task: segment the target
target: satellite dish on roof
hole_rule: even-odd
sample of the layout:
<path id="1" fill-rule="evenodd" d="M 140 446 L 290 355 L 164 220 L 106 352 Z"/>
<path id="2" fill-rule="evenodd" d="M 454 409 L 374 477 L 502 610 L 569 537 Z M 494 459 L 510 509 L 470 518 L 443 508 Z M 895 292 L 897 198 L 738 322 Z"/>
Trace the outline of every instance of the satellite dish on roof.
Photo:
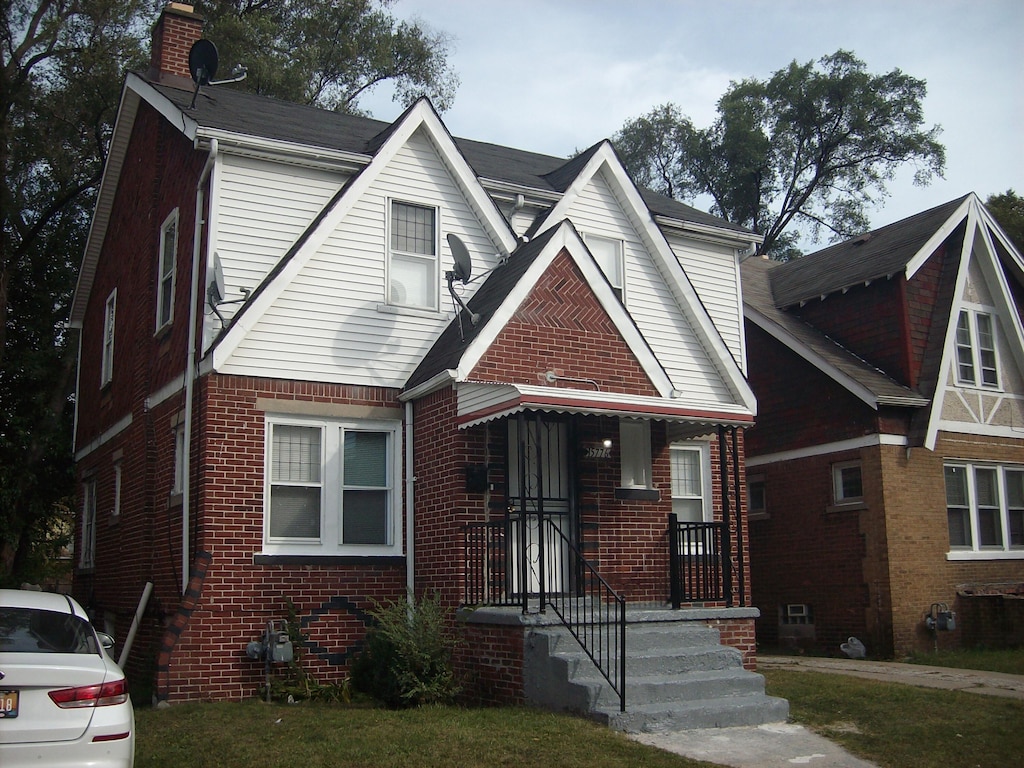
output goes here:
<path id="1" fill-rule="evenodd" d="M 213 80 L 219 66 L 219 55 L 216 47 L 212 41 L 205 39 L 199 39 L 192 46 L 189 52 L 189 71 L 195 85 L 192 101 L 189 109 L 193 109 L 201 86 L 210 85 L 214 86 L 229 83 L 239 82 L 247 77 L 247 68 L 240 64 L 235 67 L 230 78 L 218 81 Z"/>
<path id="2" fill-rule="evenodd" d="M 459 237 L 452 233 L 448 233 L 447 239 L 452 252 L 454 264 L 453 276 L 464 284 L 468 282 L 471 276 L 472 268 L 471 257 L 466 247 Z"/>
<path id="3" fill-rule="evenodd" d="M 468 283 L 472 272 L 471 258 L 467 248 L 457 235 L 449 233 L 447 239 L 452 253 L 454 265 L 453 270 L 445 273 L 449 292 L 454 302 L 470 316 L 470 321 L 474 327 L 480 322 L 480 315 L 469 310 L 465 302 L 455 291 L 454 282 L 457 278 L 464 285 Z M 458 317 L 460 333 L 464 341 L 464 335 L 462 325 L 462 314 L 459 313 Z"/>
<path id="4" fill-rule="evenodd" d="M 219 56 L 216 46 L 212 41 L 205 39 L 199 39 L 192 46 L 189 53 L 189 69 L 192 79 L 198 85 L 208 85 L 216 74 L 219 62 Z"/>

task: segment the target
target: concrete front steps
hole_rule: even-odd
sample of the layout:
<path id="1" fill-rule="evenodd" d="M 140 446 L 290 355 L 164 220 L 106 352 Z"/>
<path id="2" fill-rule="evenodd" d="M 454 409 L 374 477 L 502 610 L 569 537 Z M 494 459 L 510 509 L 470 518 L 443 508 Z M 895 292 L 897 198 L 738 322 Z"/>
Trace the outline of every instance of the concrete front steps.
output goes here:
<path id="1" fill-rule="evenodd" d="M 526 698 L 533 703 L 549 708 L 585 714 L 625 732 L 637 733 L 762 724 L 787 720 L 788 701 L 765 695 L 764 677 L 743 668 L 739 650 L 720 644 L 719 631 L 699 621 L 684 620 L 685 612 L 656 610 L 627 612 L 626 712 L 620 712 L 619 698 L 565 627 L 557 626 L 536 627 L 528 634 L 524 673 Z"/>

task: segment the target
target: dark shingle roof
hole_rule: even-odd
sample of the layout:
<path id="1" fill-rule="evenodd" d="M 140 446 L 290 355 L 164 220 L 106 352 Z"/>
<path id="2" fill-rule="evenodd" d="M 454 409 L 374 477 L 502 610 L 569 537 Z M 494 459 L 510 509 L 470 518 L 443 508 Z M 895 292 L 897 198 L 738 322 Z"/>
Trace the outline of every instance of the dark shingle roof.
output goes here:
<path id="1" fill-rule="evenodd" d="M 771 287 L 775 305 L 785 307 L 894 274 L 902 270 L 926 242 L 969 196 L 965 196 L 870 232 L 784 264 L 771 271 Z"/>
<path id="2" fill-rule="evenodd" d="M 203 127 L 258 137 L 359 154 L 372 154 L 395 124 L 368 118 L 343 114 L 222 87 L 204 87 L 199 93 L 194 108 L 189 109 L 193 96 L 192 92 L 164 85 L 152 84 L 155 89 Z M 478 177 L 550 192 L 563 192 L 601 142 L 574 159 L 560 158 L 469 139 L 455 138 L 457 146 Z M 662 195 L 641 188 L 642 198 L 654 214 L 747 234 L 746 229 Z"/>
<path id="3" fill-rule="evenodd" d="M 745 261 L 741 266 L 742 287 L 745 305 L 789 336 L 831 368 L 863 387 L 880 402 L 892 404 L 900 403 L 913 406 L 923 406 L 928 402 L 918 393 L 900 384 L 801 319 L 777 307 L 772 295 L 771 284 L 776 273 L 786 265 L 762 259 L 755 258 Z"/>

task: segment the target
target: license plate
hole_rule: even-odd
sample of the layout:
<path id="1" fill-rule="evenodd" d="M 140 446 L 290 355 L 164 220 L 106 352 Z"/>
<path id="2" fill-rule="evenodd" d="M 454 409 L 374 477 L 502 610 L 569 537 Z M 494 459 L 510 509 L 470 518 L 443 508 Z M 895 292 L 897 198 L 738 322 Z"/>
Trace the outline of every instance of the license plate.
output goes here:
<path id="1" fill-rule="evenodd" d="M 0 690 L 0 719 L 18 717 L 19 692 L 16 690 Z"/>

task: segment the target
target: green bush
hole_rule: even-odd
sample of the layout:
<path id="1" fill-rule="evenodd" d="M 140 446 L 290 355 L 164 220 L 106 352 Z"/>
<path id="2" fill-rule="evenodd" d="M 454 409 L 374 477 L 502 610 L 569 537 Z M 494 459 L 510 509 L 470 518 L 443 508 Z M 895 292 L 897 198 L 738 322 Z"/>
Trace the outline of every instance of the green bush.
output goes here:
<path id="1" fill-rule="evenodd" d="M 355 660 L 352 667 L 352 683 L 354 687 L 392 708 L 410 707 L 453 702 L 460 688 L 455 678 L 452 657 L 458 641 L 437 595 L 425 596 L 412 606 L 406 600 L 375 606 L 371 613 L 375 621 L 368 633 L 364 650 Z"/>

